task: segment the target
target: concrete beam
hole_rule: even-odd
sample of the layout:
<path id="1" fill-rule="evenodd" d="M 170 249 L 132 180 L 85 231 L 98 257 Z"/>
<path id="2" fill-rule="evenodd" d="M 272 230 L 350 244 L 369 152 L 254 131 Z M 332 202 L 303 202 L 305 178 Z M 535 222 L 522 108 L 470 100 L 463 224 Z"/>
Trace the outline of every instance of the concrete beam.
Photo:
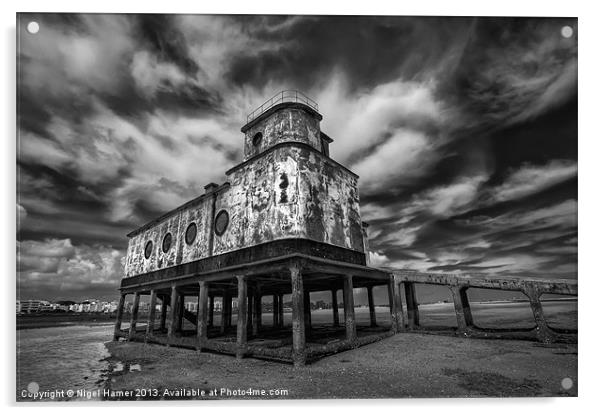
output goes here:
<path id="1" fill-rule="evenodd" d="M 352 341 L 357 340 L 356 325 L 354 309 L 353 286 L 353 279 L 352 275 L 346 275 L 343 280 L 343 292 L 344 298 L 345 316 L 346 334 L 347 340 Z"/>
<path id="2" fill-rule="evenodd" d="M 394 299 L 395 315 L 396 313 L 395 319 L 396 327 L 395 332 L 399 333 L 405 330 L 406 323 L 404 314 L 403 309 L 401 294 L 401 286 L 397 283 L 393 277 L 392 278 L 390 284 L 392 284 Z"/>
<path id="3" fill-rule="evenodd" d="M 236 358 L 241 359 L 244 357 L 247 347 L 247 280 L 245 276 L 237 276 L 238 286 L 238 301 L 237 336 Z"/>
<path id="4" fill-rule="evenodd" d="M 140 298 L 140 294 L 138 291 L 136 294 L 135 292 L 134 302 L 132 310 L 130 323 L 129 334 L 128 339 L 131 340 L 134 336 L 136 330 L 136 326 L 138 317 L 138 313 Z"/>
<path id="5" fill-rule="evenodd" d="M 214 323 L 215 300 L 215 296 L 211 295 L 210 297 L 209 295 L 209 300 L 208 319 L 208 327 L 213 327 Z"/>
<path id="6" fill-rule="evenodd" d="M 454 308 L 457 320 L 458 330 L 461 334 L 467 335 L 470 328 L 473 327 L 473 320 L 467 293 L 467 288 L 455 285 L 449 287 L 451 291 L 454 304 Z"/>
<path id="7" fill-rule="evenodd" d="M 145 340 L 146 342 L 150 336 L 152 336 L 154 330 L 154 326 L 156 315 L 156 306 L 157 294 L 155 290 L 151 290 L 150 297 L 150 306 L 147 324 Z"/>
<path id="8" fill-rule="evenodd" d="M 168 299 L 169 297 L 165 295 L 164 294 L 161 298 L 162 303 L 161 306 L 160 326 L 160 330 L 163 331 L 166 329 L 167 312 L 168 308 L 168 303 L 169 303 Z"/>
<path id="9" fill-rule="evenodd" d="M 303 280 L 300 267 L 297 265 L 291 265 L 290 271 L 292 294 L 292 322 L 293 344 L 293 362 L 296 367 L 305 365 L 306 359 L 305 321 L 304 316 L 304 297 Z"/>
<path id="10" fill-rule="evenodd" d="M 368 298 L 368 302 L 370 318 L 370 327 L 375 327 L 377 326 L 375 309 L 373 293 L 373 288 L 372 286 L 368 286 L 366 287 Z M 389 299 L 390 304 L 392 304 L 393 299 L 390 294 Z M 391 307 L 392 312 L 392 316 L 394 316 L 393 309 L 393 307 Z"/>
<path id="11" fill-rule="evenodd" d="M 419 327 L 419 316 L 418 305 L 416 297 L 415 287 L 414 283 L 410 282 L 405 282 L 404 287 L 405 291 L 407 308 L 408 320 L 408 329 L 415 329 Z"/>
<path id="12" fill-rule="evenodd" d="M 121 293 L 118 306 L 116 312 L 117 313 L 116 317 L 116 321 L 114 329 L 114 333 L 113 340 L 117 341 L 121 335 L 121 328 L 124 308 L 126 295 Z"/>
<path id="13" fill-rule="evenodd" d="M 337 327 L 340 325 L 339 318 L 338 300 L 337 297 L 337 289 L 332 289 L 331 292 L 333 316 L 333 326 Z"/>
<path id="14" fill-rule="evenodd" d="M 174 284 L 171 288 L 169 316 L 168 339 L 168 343 L 175 337 L 175 333 L 177 324 L 177 320 L 178 316 L 177 317 L 178 299 L 179 295 L 178 294 L 176 285 Z"/>
<path id="15" fill-rule="evenodd" d="M 197 326 L 198 348 L 201 352 L 208 339 L 208 323 L 207 319 L 208 313 L 208 287 L 206 281 L 201 281 L 199 284 L 198 309 L 197 316 Z"/>

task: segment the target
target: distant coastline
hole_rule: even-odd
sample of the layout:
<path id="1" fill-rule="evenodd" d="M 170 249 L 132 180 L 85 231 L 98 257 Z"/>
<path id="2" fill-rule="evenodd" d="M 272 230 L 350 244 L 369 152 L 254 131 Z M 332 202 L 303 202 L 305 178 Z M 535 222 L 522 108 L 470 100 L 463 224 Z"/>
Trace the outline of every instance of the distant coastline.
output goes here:
<path id="1" fill-rule="evenodd" d="M 115 321 L 115 313 L 34 313 L 30 314 L 22 314 L 16 316 L 16 330 L 55 327 L 77 325 L 91 325 L 110 324 Z"/>
<path id="2" fill-rule="evenodd" d="M 110 324 L 114 322 L 116 317 L 115 313 L 34 313 L 30 314 L 21 314 L 17 315 L 16 326 L 16 330 L 67 326 L 76 325 L 91 325 Z M 501 304 L 524 303 L 529 301 L 525 299 L 513 299 L 509 300 L 495 300 L 473 301 L 472 304 Z M 541 302 L 556 302 L 577 301 L 576 297 L 568 297 L 566 298 L 560 298 L 542 299 Z M 448 301 L 428 302 L 419 303 L 423 306 L 433 306 L 451 303 Z M 129 320 L 129 313 L 124 313 L 124 321 Z M 363 309 L 367 306 L 356 306 Z"/>

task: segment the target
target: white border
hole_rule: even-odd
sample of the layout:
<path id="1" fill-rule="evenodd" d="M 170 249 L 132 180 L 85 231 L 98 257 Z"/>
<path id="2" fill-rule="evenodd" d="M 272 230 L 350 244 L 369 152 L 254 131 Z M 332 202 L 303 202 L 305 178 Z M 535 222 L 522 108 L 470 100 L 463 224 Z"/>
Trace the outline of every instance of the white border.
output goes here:
<path id="1" fill-rule="evenodd" d="M 496 3 L 475 0 L 396 2 L 375 0 L 353 3 L 318 0 L 286 1 L 198 1 L 128 2 L 121 0 L 104 0 L 100 2 L 43 0 L 2 1 L 3 43 L 4 49 L 2 71 L 3 90 L 1 124 L 6 129 L 2 142 L 2 181 L 4 193 L 1 220 L 3 235 L 0 252 L 3 268 L 5 316 L 3 327 L 6 331 L 2 345 L 3 373 L 0 386 L 4 404 L 11 413 L 17 410 L 33 411 L 102 413 L 119 404 L 105 403 L 95 406 L 70 403 L 66 405 L 15 405 L 15 336 L 14 304 L 15 246 L 15 150 L 15 12 L 83 12 L 152 13 L 315 14 L 430 15 L 545 16 L 563 16 L 578 17 L 579 55 L 579 251 L 579 280 L 581 287 L 579 307 L 579 398 L 521 399 L 481 399 L 310 401 L 262 402 L 254 401 L 189 403 L 185 402 L 145 403 L 121 403 L 125 406 L 143 406 L 145 412 L 164 413 L 168 407 L 187 406 L 183 411 L 205 411 L 218 412 L 234 410 L 250 414 L 271 412 L 303 414 L 323 406 L 326 411 L 349 414 L 371 411 L 411 411 L 467 414 L 472 413 L 505 414 L 509 412 L 574 413 L 590 408 L 598 394 L 599 329 L 598 306 L 601 289 L 597 247 L 602 234 L 598 212 L 601 192 L 599 165 L 602 136 L 597 122 L 600 118 L 600 75 L 602 66 L 600 56 L 600 15 L 592 2 L 563 1 L 551 0 L 544 1 L 506 0 Z"/>

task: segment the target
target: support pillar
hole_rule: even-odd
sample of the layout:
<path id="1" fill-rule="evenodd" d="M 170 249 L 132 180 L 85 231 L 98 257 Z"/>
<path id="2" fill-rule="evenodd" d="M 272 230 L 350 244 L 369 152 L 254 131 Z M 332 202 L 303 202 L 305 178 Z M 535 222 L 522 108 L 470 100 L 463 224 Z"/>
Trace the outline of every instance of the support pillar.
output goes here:
<path id="1" fill-rule="evenodd" d="M 548 326 L 544 316 L 543 310 L 540 299 L 540 293 L 536 286 L 529 284 L 523 288 L 524 294 L 528 296 L 536 325 L 536 334 L 539 341 L 545 343 L 552 343 L 555 336 Z"/>
<path id="2" fill-rule="evenodd" d="M 466 288 L 461 287 L 457 286 L 450 286 L 451 291 L 454 304 L 454 308 L 456 316 L 458 328 L 458 332 L 459 332 L 465 335 L 468 334 L 469 328 L 473 326 L 473 320 L 470 305 L 466 291 Z"/>
<path id="3" fill-rule="evenodd" d="M 220 333 L 224 334 L 226 330 L 227 324 L 226 319 L 227 321 L 227 297 L 226 292 L 224 289 L 222 296 L 221 322 Z"/>
<path id="4" fill-rule="evenodd" d="M 167 296 L 164 295 L 160 297 L 162 302 L 161 306 L 160 327 L 160 331 L 162 332 L 166 329 L 167 311 L 168 307 L 168 303 L 166 299 Z"/>
<path id="5" fill-rule="evenodd" d="M 115 341 L 119 340 L 119 339 L 121 335 L 121 328 L 126 295 L 121 293 L 118 306 L 116 312 L 116 321 L 114 329 L 114 333 L 113 340 Z"/>
<path id="6" fill-rule="evenodd" d="M 261 298 L 262 300 L 261 290 L 259 285 L 257 285 L 254 294 L 254 299 L 253 304 L 254 308 L 253 317 L 253 335 L 257 336 L 261 329 L 262 321 L 262 303 Z"/>
<path id="7" fill-rule="evenodd" d="M 153 335 L 156 313 L 156 303 L 157 295 L 155 290 L 151 290 L 150 297 L 150 307 L 149 311 L 146 331 L 145 342 L 148 341 L 149 337 Z"/>
<path id="8" fill-rule="evenodd" d="M 208 339 L 208 318 L 207 320 L 208 312 L 208 287 L 206 281 L 200 281 L 199 284 L 199 296 L 197 314 L 197 328 L 198 346 L 198 350 L 201 351 L 206 344 Z"/>
<path id="9" fill-rule="evenodd" d="M 171 291 L 169 316 L 168 339 L 168 343 L 174 339 L 177 322 L 177 317 L 178 311 L 177 313 L 178 303 L 178 294 L 176 286 L 172 285 Z"/>
<path id="10" fill-rule="evenodd" d="M 209 295 L 209 300 L 208 319 L 208 327 L 213 327 L 214 321 L 214 316 L 215 300 L 215 296 L 211 295 L 210 297 Z"/>
<path id="11" fill-rule="evenodd" d="M 292 292 L 292 323 L 293 345 L 293 361 L 295 366 L 297 367 L 305 365 L 306 359 L 305 321 L 304 316 L 304 298 L 303 281 L 300 267 L 295 264 L 290 267 L 291 284 Z"/>
<path id="12" fill-rule="evenodd" d="M 140 293 L 136 291 L 135 295 L 134 302 L 132 310 L 130 324 L 128 340 L 132 340 L 136 330 L 136 326 L 138 317 L 139 304 L 140 298 Z"/>
<path id="13" fill-rule="evenodd" d="M 354 309 L 353 286 L 353 279 L 352 275 L 345 275 L 343 282 L 343 291 L 345 312 L 345 316 L 346 334 L 347 340 L 352 341 L 357 340 L 356 325 Z"/>
<path id="14" fill-rule="evenodd" d="M 284 313 L 283 298 L 283 294 L 279 294 L 278 297 L 278 327 L 281 328 L 284 326 Z"/>
<path id="15" fill-rule="evenodd" d="M 370 318 L 370 327 L 377 327 L 375 308 L 373 294 L 373 286 L 367 286 L 368 301 Z M 389 295 L 390 304 L 392 304 L 392 297 L 390 292 Z M 393 318 L 393 307 L 391 307 L 392 312 L 391 313 Z"/>
<path id="16" fill-rule="evenodd" d="M 338 327 L 340 323 L 339 320 L 339 313 L 337 295 L 337 290 L 332 288 L 331 293 L 332 300 L 333 320 L 333 326 Z"/>
<path id="17" fill-rule="evenodd" d="M 279 306 L 278 304 L 279 296 L 275 294 L 272 297 L 272 311 L 273 317 L 272 315 L 273 321 L 273 328 L 278 328 Z"/>
<path id="18" fill-rule="evenodd" d="M 226 293 L 226 328 L 231 328 L 232 326 L 232 293 L 228 291 Z"/>
<path id="19" fill-rule="evenodd" d="M 307 332 L 308 334 L 311 329 L 311 308 L 310 293 L 307 289 L 304 293 L 303 299 L 304 305 L 304 319 L 306 334 Z"/>
<path id="20" fill-rule="evenodd" d="M 185 305 L 185 298 L 184 294 L 180 294 L 178 295 L 177 310 L 176 331 L 178 332 L 182 332 L 184 315 Z"/>
<path id="21" fill-rule="evenodd" d="M 243 358 L 247 348 L 247 280 L 245 276 L 237 276 L 238 288 L 238 307 L 237 330 L 237 345 L 236 356 L 238 360 Z"/>
<path id="22" fill-rule="evenodd" d="M 393 275 L 389 284 L 392 285 L 392 289 L 393 299 L 393 304 L 395 308 L 395 315 L 396 313 L 395 322 L 396 323 L 395 332 L 398 333 L 404 331 L 405 327 L 405 319 L 401 297 L 401 289 L 400 284 L 396 283 Z"/>
<path id="23" fill-rule="evenodd" d="M 247 289 L 247 315 L 246 313 L 247 321 L 247 328 L 251 333 L 252 335 L 253 327 L 253 309 L 254 311 L 253 302 L 253 296 L 248 287 Z"/>
<path id="24" fill-rule="evenodd" d="M 416 298 L 415 287 L 414 283 L 410 282 L 404 282 L 405 291 L 407 308 L 408 318 L 408 329 L 415 329 L 419 327 L 419 321 L 418 304 Z"/>

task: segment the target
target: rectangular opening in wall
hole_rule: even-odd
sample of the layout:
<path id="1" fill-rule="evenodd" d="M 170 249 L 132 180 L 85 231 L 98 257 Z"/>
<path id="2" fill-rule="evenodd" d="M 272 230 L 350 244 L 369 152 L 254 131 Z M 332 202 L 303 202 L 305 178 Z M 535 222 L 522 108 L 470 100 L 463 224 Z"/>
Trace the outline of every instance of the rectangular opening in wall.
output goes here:
<path id="1" fill-rule="evenodd" d="M 419 326 L 425 328 L 430 328 L 435 329 L 440 328 L 444 329 L 455 328 L 457 324 L 453 301 L 450 290 L 447 286 L 443 286 L 430 284 L 414 284 L 416 293 L 416 298 L 418 303 L 419 317 Z M 405 310 L 407 314 L 407 304 L 404 285 L 402 284 L 401 295 Z"/>
<path id="2" fill-rule="evenodd" d="M 505 291 L 492 289 L 468 288 L 467 293 L 469 299 L 474 323 L 476 327 L 487 329 L 530 329 L 535 327 L 535 321 L 528 297 L 521 292 L 517 291 Z"/>

